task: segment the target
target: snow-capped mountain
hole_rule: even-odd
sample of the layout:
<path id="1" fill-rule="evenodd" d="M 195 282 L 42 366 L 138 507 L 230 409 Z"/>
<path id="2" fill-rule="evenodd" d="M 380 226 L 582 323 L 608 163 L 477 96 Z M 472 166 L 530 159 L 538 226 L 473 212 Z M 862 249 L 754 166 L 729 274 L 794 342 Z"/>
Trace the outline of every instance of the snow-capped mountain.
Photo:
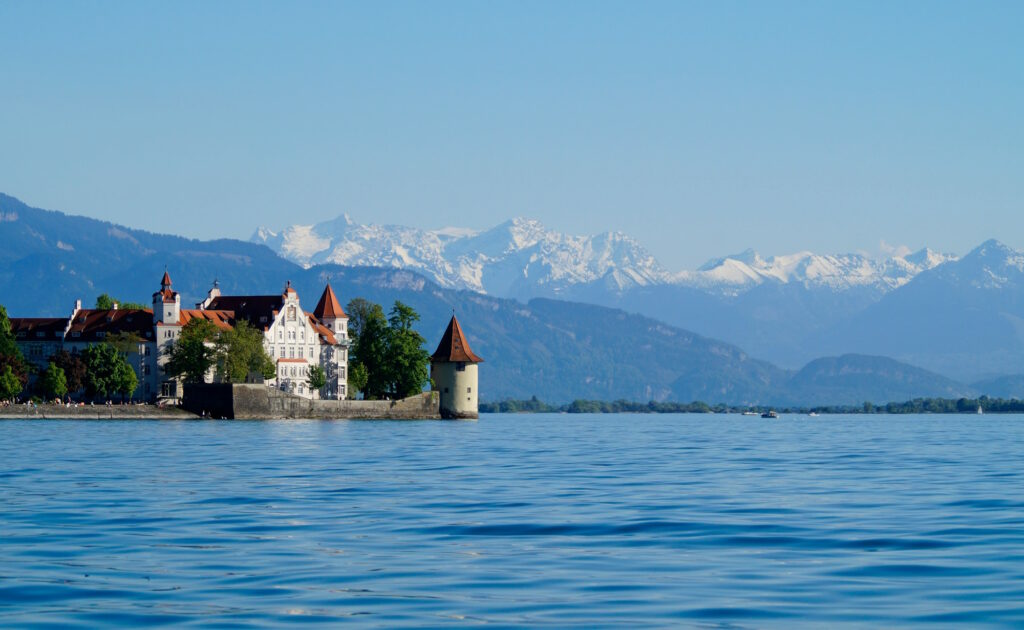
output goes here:
<path id="1" fill-rule="evenodd" d="M 321 263 L 378 266 L 412 269 L 423 273 L 447 288 L 469 289 L 494 295 L 526 297 L 538 292 L 557 293 L 561 287 L 604 280 L 618 290 L 668 281 L 668 274 L 648 252 L 635 241 L 618 231 L 591 236 L 571 236 L 549 230 L 536 220 L 517 218 L 485 231 L 478 232 L 460 228 L 429 230 L 389 225 L 357 224 L 344 215 L 335 220 L 314 225 L 294 225 L 276 233 L 263 227 L 256 231 L 251 240 L 266 244 L 285 257 L 305 266 Z"/>
<path id="2" fill-rule="evenodd" d="M 883 293 L 904 285 L 920 273 L 956 259 L 958 257 L 924 249 L 909 255 L 877 259 L 862 254 L 820 255 L 805 251 L 789 255 L 764 257 L 750 249 L 740 254 L 710 261 L 696 271 L 682 271 L 672 276 L 672 283 L 733 295 L 767 282 L 799 284 L 807 288 L 823 288 L 838 291 L 859 287 L 871 288 Z"/>
<path id="3" fill-rule="evenodd" d="M 279 232 L 260 227 L 250 240 L 270 246 L 286 258 L 305 266 L 323 263 L 392 267 L 417 270 L 447 288 L 467 289 L 499 296 L 527 298 L 539 295 L 559 295 L 568 289 L 592 284 L 617 294 L 639 287 L 670 285 L 692 288 L 722 295 L 738 295 L 764 283 L 793 284 L 839 292 L 854 288 L 869 288 L 881 294 L 904 285 L 918 274 L 957 258 L 925 249 L 910 255 L 878 259 L 861 254 L 821 255 L 808 252 L 766 257 L 752 250 L 711 261 L 695 271 L 669 272 L 636 241 L 618 231 L 589 236 L 572 236 L 549 230 L 536 220 L 517 218 L 485 231 L 451 228 L 429 230 L 391 225 L 357 224 L 346 214 L 336 219 L 314 225 L 294 225 Z"/>

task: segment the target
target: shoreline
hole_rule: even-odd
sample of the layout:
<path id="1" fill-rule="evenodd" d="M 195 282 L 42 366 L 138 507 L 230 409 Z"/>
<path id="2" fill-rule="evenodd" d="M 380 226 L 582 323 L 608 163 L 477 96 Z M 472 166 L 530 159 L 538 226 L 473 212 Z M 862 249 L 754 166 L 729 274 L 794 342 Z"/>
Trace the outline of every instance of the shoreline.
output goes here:
<path id="1" fill-rule="evenodd" d="M 157 407 L 153 405 L 97 405 L 71 406 L 48 404 L 40 404 L 32 405 L 18 404 L 0 408 L 0 419 L 166 419 L 201 419 L 200 416 L 176 407 Z"/>

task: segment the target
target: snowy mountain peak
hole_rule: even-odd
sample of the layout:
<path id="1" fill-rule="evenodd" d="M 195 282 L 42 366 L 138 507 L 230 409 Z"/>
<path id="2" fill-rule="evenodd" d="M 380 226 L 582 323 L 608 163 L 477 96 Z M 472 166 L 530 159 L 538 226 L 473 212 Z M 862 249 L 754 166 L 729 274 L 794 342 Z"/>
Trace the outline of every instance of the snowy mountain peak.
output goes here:
<path id="1" fill-rule="evenodd" d="M 321 263 L 408 268 L 424 274 L 445 287 L 472 290 L 501 296 L 527 298 L 543 295 L 559 295 L 571 287 L 599 282 L 604 289 L 619 293 L 634 287 L 671 284 L 732 296 L 766 283 L 795 284 L 834 291 L 864 288 L 883 293 L 904 285 L 918 274 L 953 260 L 957 257 L 924 249 L 908 255 L 878 259 L 862 254 L 822 255 L 807 251 L 767 257 L 752 249 L 727 257 L 712 260 L 695 271 L 668 272 L 640 243 L 618 230 L 589 236 L 569 235 L 548 229 L 538 220 L 519 216 L 482 231 L 456 227 L 428 230 L 402 226 L 355 223 L 347 214 L 315 225 L 293 225 L 280 231 L 260 227 L 250 240 L 266 244 L 293 261 L 308 266 Z M 971 256 L 993 256 L 1008 248 L 991 240 L 972 252 Z M 1001 254 L 1003 260 L 1017 260 L 1024 269 L 1024 258 Z"/>

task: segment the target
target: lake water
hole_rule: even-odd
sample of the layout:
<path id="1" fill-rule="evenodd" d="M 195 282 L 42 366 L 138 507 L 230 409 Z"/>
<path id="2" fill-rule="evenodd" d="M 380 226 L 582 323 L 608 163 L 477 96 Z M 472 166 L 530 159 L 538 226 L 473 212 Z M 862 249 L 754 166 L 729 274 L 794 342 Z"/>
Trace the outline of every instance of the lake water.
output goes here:
<path id="1" fill-rule="evenodd" d="M 613 626 L 784 627 L 903 626 L 941 622 L 971 626 L 1024 626 L 1024 416 L 784 416 L 778 420 L 718 415 L 486 415 L 478 422 L 222 421 L 0 421 L 0 627 L 84 627 L 166 624 L 214 627 L 356 624 L 370 626 Z"/>

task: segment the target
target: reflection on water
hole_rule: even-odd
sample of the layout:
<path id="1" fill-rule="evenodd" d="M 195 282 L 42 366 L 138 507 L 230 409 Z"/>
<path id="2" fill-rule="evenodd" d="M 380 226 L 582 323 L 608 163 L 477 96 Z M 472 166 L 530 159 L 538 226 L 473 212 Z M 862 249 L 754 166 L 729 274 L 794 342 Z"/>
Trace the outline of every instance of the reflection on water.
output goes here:
<path id="1" fill-rule="evenodd" d="M 1024 623 L 1024 416 L 786 417 L 776 422 L 738 416 L 486 416 L 479 422 L 0 421 L 0 626 L 84 627 L 154 624 L 243 626 L 354 622 L 364 625 L 675 625 L 763 627 L 953 623 L 1012 626 Z"/>

